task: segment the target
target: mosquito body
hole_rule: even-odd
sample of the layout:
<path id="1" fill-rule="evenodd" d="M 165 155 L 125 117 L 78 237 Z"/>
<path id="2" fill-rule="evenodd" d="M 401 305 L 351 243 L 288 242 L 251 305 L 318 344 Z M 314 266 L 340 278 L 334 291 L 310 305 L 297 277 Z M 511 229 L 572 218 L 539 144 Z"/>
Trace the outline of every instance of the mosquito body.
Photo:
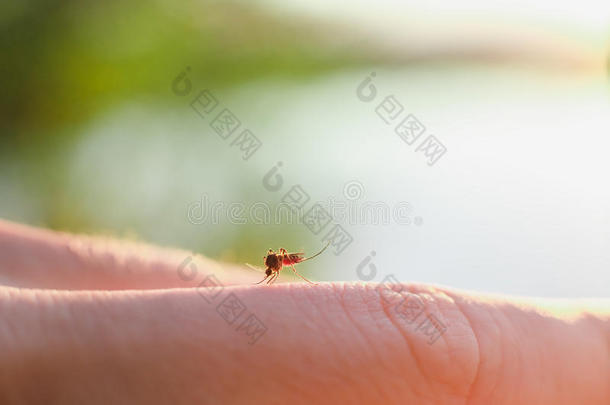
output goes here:
<path id="1" fill-rule="evenodd" d="M 294 273 L 306 281 L 311 284 L 315 284 L 297 272 L 294 265 L 311 259 L 323 253 L 329 245 L 331 241 L 319 252 L 312 256 L 305 258 L 303 253 L 288 253 L 285 248 L 280 248 L 277 253 L 270 249 L 268 251 L 267 255 L 263 257 L 263 261 L 266 268 L 265 273 L 265 278 L 254 284 L 259 284 L 267 280 L 267 284 L 273 284 L 279 275 L 284 266 L 290 266 Z M 259 269 L 246 263 L 249 267 L 259 271 Z"/>

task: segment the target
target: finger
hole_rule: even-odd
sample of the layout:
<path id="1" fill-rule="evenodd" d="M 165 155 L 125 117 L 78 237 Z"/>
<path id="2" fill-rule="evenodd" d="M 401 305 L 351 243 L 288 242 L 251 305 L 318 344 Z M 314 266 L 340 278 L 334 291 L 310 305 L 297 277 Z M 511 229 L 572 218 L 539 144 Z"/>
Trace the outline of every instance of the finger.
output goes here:
<path id="1" fill-rule="evenodd" d="M 258 279 L 258 275 L 234 265 L 218 263 L 205 257 L 181 250 L 161 248 L 136 242 L 97 237 L 73 235 L 35 228 L 0 220 L 0 284 L 18 287 L 74 290 L 79 289 L 148 289 L 175 288 L 195 286 L 206 276 L 222 277 L 224 284 L 250 283 Z"/>
<path id="2" fill-rule="evenodd" d="M 174 403 L 335 404 L 339 403 L 430 404 L 607 404 L 610 399 L 608 350 L 610 313 L 577 312 L 555 314 L 537 305 L 425 286 L 407 285 L 393 293 L 371 284 L 322 284 L 317 286 L 289 285 L 172 290 L 104 292 L 19 291 L 6 289 L 1 296 L 4 323 L 10 325 L 0 337 L 4 373 L 0 374 L 0 399 L 3 404 L 20 397 L 37 403 L 48 394 L 61 395 L 62 403 L 112 403 L 128 398 L 131 403 Z M 432 344 L 428 329 L 418 326 L 432 314 L 447 328 Z M 424 307 L 418 318 L 409 310 L 420 311 L 419 301 L 411 301 L 406 311 L 398 311 L 395 304 L 417 296 Z M 256 315 L 263 334 L 245 322 Z M 32 377 L 36 382 L 36 390 L 31 389 Z"/>

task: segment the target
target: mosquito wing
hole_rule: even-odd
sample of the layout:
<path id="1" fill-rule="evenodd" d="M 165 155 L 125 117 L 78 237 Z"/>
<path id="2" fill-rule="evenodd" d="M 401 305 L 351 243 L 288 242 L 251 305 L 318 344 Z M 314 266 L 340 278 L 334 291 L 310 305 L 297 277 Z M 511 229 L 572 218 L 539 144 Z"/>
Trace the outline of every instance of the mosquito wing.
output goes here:
<path id="1" fill-rule="evenodd" d="M 304 256 L 304 253 L 291 253 L 287 254 L 284 260 L 285 264 L 287 265 L 294 264 L 298 263 L 303 260 Z"/>

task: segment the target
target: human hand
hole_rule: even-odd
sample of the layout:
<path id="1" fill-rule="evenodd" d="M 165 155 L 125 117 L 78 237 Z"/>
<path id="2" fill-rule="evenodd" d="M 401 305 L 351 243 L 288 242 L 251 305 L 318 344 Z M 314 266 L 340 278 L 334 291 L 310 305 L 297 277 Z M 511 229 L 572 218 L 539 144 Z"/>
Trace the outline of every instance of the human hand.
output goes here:
<path id="1" fill-rule="evenodd" d="M 610 404 L 610 300 L 564 300 L 530 299 L 493 296 L 419 284 L 403 284 L 397 293 L 371 283 L 283 283 L 253 286 L 259 275 L 193 255 L 193 273 L 176 271 L 189 253 L 124 242 L 60 234 L 0 221 L 0 383 L 0 404 L 44 403 L 157 403 L 238 404 L 242 403 L 391 404 Z M 430 336 L 415 328 L 429 314 L 434 314 L 447 329 L 432 345 Z M 246 309 L 231 325 L 217 309 L 226 297 L 236 297 Z M 417 297 L 423 306 L 421 315 L 412 324 L 395 307 L 407 297 Z M 261 336 L 239 326 L 253 313 L 267 329 Z M 206 289 L 198 286 L 212 273 L 225 287 L 221 289 Z"/>

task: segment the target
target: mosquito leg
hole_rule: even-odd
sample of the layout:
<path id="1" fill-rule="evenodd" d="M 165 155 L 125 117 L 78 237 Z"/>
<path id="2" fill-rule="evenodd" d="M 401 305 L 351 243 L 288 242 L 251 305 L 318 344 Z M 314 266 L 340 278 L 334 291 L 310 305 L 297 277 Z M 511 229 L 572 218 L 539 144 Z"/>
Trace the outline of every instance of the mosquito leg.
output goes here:
<path id="1" fill-rule="evenodd" d="M 253 283 L 253 285 L 256 285 L 261 283 L 265 281 L 269 276 L 267 275 L 264 279 L 256 283 Z"/>
<path id="2" fill-rule="evenodd" d="M 290 265 L 295 274 L 296 274 L 303 279 L 313 285 L 316 285 L 317 283 L 312 282 L 298 273 L 295 268 L 292 264 Z"/>
<path id="3" fill-rule="evenodd" d="M 272 284 L 273 282 L 277 277 L 279 273 L 275 272 L 267 282 L 268 285 Z"/>

